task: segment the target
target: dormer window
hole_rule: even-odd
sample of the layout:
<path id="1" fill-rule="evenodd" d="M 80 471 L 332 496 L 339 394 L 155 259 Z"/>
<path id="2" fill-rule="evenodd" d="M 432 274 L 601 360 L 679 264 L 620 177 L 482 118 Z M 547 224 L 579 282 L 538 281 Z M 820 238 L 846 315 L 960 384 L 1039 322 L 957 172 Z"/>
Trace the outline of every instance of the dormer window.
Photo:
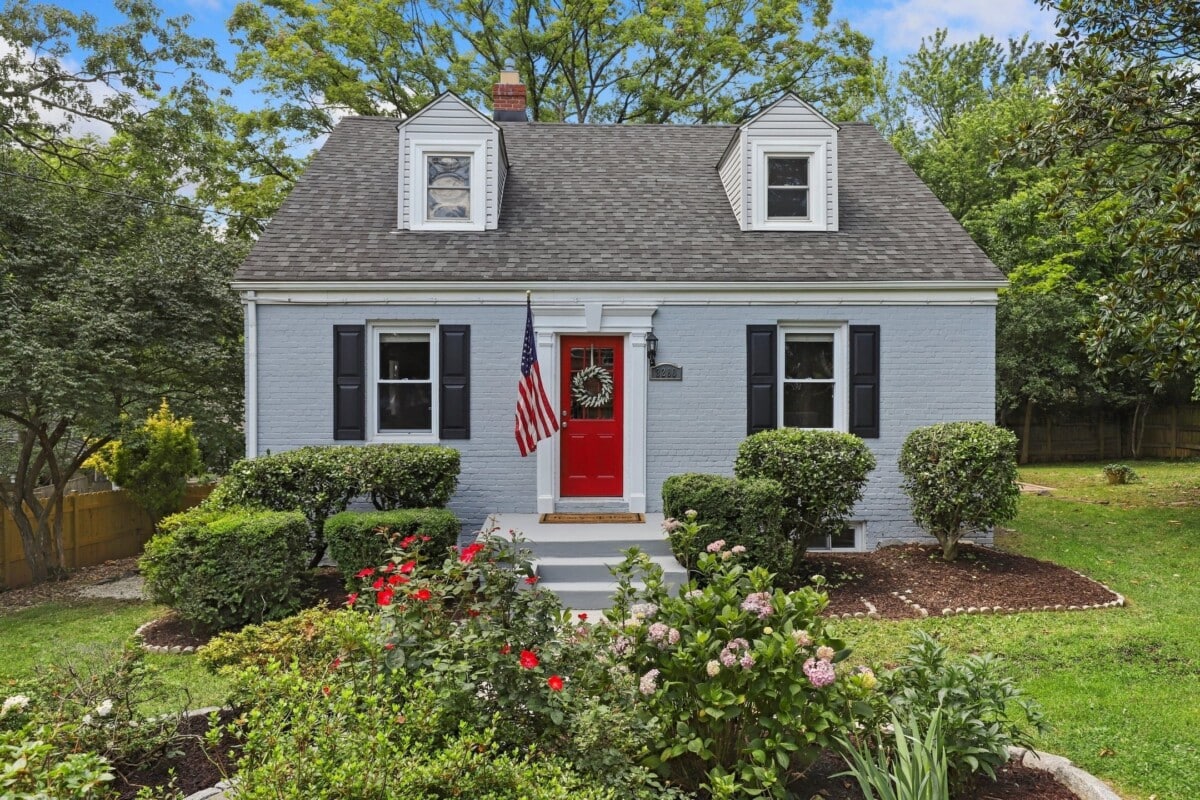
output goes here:
<path id="1" fill-rule="evenodd" d="M 780 156 L 767 156 L 767 219 L 809 219 L 809 161 L 808 157 Z"/>
<path id="2" fill-rule="evenodd" d="M 469 138 L 461 135 L 449 134 L 438 137 L 410 135 L 412 176 L 409 188 L 413 230 L 436 230 L 481 231 L 485 229 L 486 203 L 486 134 Z"/>
<path id="3" fill-rule="evenodd" d="M 760 230 L 797 230 L 826 231 L 827 173 L 826 169 L 828 142 L 823 139 L 786 138 L 764 138 L 752 142 L 751 207 L 753 228 Z"/>

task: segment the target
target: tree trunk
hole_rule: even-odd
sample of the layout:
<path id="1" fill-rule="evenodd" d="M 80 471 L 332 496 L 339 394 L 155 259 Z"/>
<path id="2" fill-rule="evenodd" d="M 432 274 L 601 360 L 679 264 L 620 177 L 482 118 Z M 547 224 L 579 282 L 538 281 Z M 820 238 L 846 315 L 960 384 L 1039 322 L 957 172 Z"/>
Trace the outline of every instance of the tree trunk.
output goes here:
<path id="1" fill-rule="evenodd" d="M 942 542 L 942 560 L 946 562 L 952 562 L 956 560 L 959 552 L 959 539 L 956 537 L 945 537 Z"/>
<path id="2" fill-rule="evenodd" d="M 1021 443 L 1021 452 L 1019 462 L 1021 464 L 1028 464 L 1030 459 L 1030 443 L 1033 412 L 1035 401 L 1031 398 L 1026 400 Z"/>
<path id="3" fill-rule="evenodd" d="M 40 538 L 34 525 L 26 513 L 22 503 L 18 500 L 15 507 L 5 504 L 16 525 L 23 547 L 26 564 L 31 574 L 32 583 L 42 583 L 48 578 L 48 567 Z"/>

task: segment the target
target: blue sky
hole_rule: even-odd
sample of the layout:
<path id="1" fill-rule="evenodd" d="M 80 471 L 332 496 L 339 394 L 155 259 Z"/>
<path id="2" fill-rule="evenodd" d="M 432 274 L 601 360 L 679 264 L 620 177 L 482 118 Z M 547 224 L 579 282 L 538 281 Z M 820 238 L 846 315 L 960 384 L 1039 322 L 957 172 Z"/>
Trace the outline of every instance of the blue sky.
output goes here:
<path id="1" fill-rule="evenodd" d="M 931 34 L 938 27 L 948 28 L 951 41 L 965 41 L 986 33 L 1001 40 L 1030 31 L 1035 39 L 1051 39 L 1054 31 L 1054 15 L 1042 9 L 1035 0 L 834 0 L 834 17 L 848 19 L 852 25 L 875 39 L 875 54 L 886 56 L 894 68 L 905 55 L 917 49 L 922 36 Z M 224 25 L 237 0 L 159 0 L 160 7 L 170 16 L 186 14 L 194 18 L 192 33 L 209 37 L 218 42 L 225 57 L 231 60 L 235 54 Z M 57 0 L 58 4 L 74 10 L 88 10 L 107 22 L 117 17 L 110 0 Z M 247 86 L 238 88 L 234 100 L 240 105 L 254 104 Z"/>

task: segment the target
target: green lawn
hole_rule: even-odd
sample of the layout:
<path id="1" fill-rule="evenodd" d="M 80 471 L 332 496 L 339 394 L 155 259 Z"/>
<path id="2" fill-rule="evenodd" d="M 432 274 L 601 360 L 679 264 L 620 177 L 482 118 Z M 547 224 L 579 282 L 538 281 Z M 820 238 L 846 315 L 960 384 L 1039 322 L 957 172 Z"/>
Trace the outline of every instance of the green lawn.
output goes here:
<path id="1" fill-rule="evenodd" d="M 1064 755 L 1112 783 L 1124 797 L 1142 800 L 1191 800 L 1200 797 L 1200 567 L 1200 462 L 1131 462 L 1143 480 L 1132 485 L 1108 487 L 1098 464 L 1038 466 L 1021 470 L 1023 480 L 1057 488 L 1052 496 L 1024 496 L 1012 532 L 997 537 L 999 546 L 1072 567 L 1103 582 L 1127 596 L 1128 608 L 1082 612 L 1025 614 L 1000 617 L 961 617 L 900 623 L 853 623 L 847 634 L 862 660 L 883 660 L 896 655 L 916 625 L 938 632 L 959 651 L 993 651 L 1006 656 L 1023 687 L 1041 702 L 1054 729 L 1041 741 L 1044 749 Z"/>
<path id="2" fill-rule="evenodd" d="M 67 604 L 51 603 L 0 616 L 0 696 L 10 680 L 31 676 L 43 670 L 47 664 L 80 662 L 119 649 L 139 625 L 162 614 L 164 609 L 148 603 L 97 600 Z M 147 655 L 148 662 L 160 668 L 165 684 L 170 687 L 176 708 L 185 701 L 192 709 L 224 702 L 225 684 L 201 669 L 190 656 Z M 147 707 L 149 713 L 171 710 L 170 701 Z"/>

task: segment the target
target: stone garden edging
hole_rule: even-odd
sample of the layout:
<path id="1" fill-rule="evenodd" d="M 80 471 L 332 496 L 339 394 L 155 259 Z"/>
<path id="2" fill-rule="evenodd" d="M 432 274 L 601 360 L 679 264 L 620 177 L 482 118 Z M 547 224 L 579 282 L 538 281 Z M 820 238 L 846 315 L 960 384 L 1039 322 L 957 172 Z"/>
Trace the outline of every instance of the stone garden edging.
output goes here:
<path id="1" fill-rule="evenodd" d="M 147 644 L 144 639 L 144 630 L 159 620 L 152 620 L 143 624 L 136 629 L 133 635 L 134 639 L 141 648 L 148 653 L 157 654 L 194 654 L 197 648 L 191 645 L 187 646 L 176 645 L 172 646 Z"/>
<path id="2" fill-rule="evenodd" d="M 1058 782 L 1076 794 L 1080 800 L 1123 800 L 1106 783 L 1075 765 L 1067 758 L 1043 752 L 1016 747 L 1010 747 L 1009 752 L 1010 758 L 1017 759 L 1026 767 L 1048 773 Z"/>
<path id="3" fill-rule="evenodd" d="M 947 617 L 967 614 L 1020 613 L 1046 611 L 1079 611 L 1118 607 L 1124 607 L 1128 601 L 1124 596 L 1107 585 L 1076 570 L 1070 571 L 1100 586 L 1114 595 L 1115 599 L 1102 603 L 1075 605 L 1053 605 L 1013 606 L 1007 607 L 995 606 L 943 608 L 940 616 Z M 929 612 L 899 594 L 900 599 L 920 612 L 923 617 Z"/>

